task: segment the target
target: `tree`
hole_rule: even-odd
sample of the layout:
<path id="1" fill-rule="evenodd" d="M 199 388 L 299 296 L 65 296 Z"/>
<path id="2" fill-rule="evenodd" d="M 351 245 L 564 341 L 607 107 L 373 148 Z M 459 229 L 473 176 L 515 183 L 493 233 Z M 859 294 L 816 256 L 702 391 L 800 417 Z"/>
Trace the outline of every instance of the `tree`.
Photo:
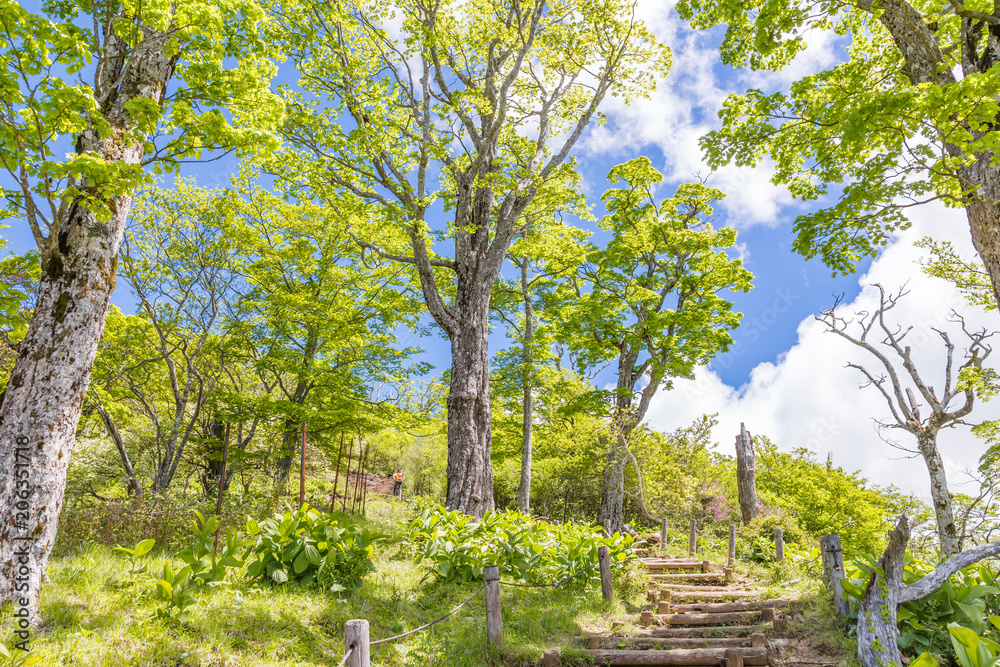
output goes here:
<path id="1" fill-rule="evenodd" d="M 243 174 L 222 204 L 227 213 L 219 229 L 238 249 L 241 294 L 232 305 L 233 333 L 249 364 L 272 393 L 262 400 L 261 411 L 281 420 L 282 439 L 275 456 L 273 473 L 276 491 L 284 490 L 293 458 L 296 454 L 303 420 L 315 436 L 324 430 L 360 429 L 371 431 L 384 428 L 393 415 L 392 393 L 386 389 L 373 395 L 373 387 L 399 386 L 410 374 L 424 369 L 409 363 L 415 348 L 397 346 L 397 328 L 415 326 L 419 308 L 407 290 L 411 279 L 404 267 L 364 256 L 346 231 L 350 221 L 310 202 L 290 203 L 250 183 L 249 174 Z"/>
<path id="2" fill-rule="evenodd" d="M 276 11 L 283 44 L 300 73 L 301 94 L 288 93 L 292 113 L 284 133 L 296 148 L 276 170 L 290 183 L 336 206 L 370 207 L 355 228 L 355 239 L 369 252 L 415 268 L 427 309 L 451 341 L 452 360 L 448 404 L 448 508 L 480 516 L 493 506 L 488 341 L 490 299 L 511 243 L 523 226 L 521 218 L 535 199 L 561 186 L 569 154 L 609 93 L 629 100 L 646 93 L 669 64 L 668 53 L 636 17 L 633 0 L 521 0 L 476 2 L 405 0 L 392 8 L 372 1 L 352 4 L 292 2 Z M 432 247 L 436 241 L 452 243 L 448 253 Z"/>
<path id="3" fill-rule="evenodd" d="M 726 65 L 779 70 L 806 47 L 806 35 L 818 30 L 833 31 L 851 42 L 847 61 L 794 82 L 788 92 L 766 93 L 758 88 L 729 98 L 720 113 L 724 126 L 701 140 L 710 164 L 758 165 L 767 156 L 777 163 L 773 183 L 787 185 L 792 194 L 806 202 L 839 193 L 834 205 L 797 217 L 795 249 L 809 258 L 818 255 L 835 271 L 851 272 L 862 257 L 876 255 L 894 230 L 909 227 L 904 211 L 913 206 L 933 201 L 965 209 L 975 246 L 991 280 L 994 296 L 1000 299 L 1000 164 L 996 150 L 999 103 L 994 94 L 1000 85 L 999 4 L 968 0 L 807 0 L 681 0 L 677 10 L 697 28 L 728 25 L 720 53 Z"/>
<path id="4" fill-rule="evenodd" d="M 219 149 L 257 149 L 274 144 L 270 132 L 280 119 L 281 105 L 268 89 L 274 67 L 257 31 L 264 16 L 254 0 L 107 2 L 68 1 L 42 4 L 42 13 L 31 13 L 15 0 L 0 0 L 0 103 L 4 120 L 0 128 L 0 162 L 14 185 L 5 189 L 3 217 L 24 217 L 40 249 L 42 269 L 37 302 L 0 407 L 0 469 L 14 471 L 16 463 L 26 464 L 27 480 L 5 475 L 0 482 L 0 502 L 7 509 L 22 499 L 31 506 L 18 517 L 6 511 L 0 523 L 0 603 L 14 598 L 16 537 L 31 535 L 28 579 L 21 582 L 34 621 L 40 587 L 56 532 L 76 429 L 115 277 L 117 256 L 135 188 L 144 181 L 147 167 L 171 170 L 183 159 Z"/>
<path id="5" fill-rule="evenodd" d="M 607 177 L 612 184 L 623 182 L 623 187 L 608 189 L 602 198 L 608 211 L 600 226 L 613 235 L 604 249 L 591 247 L 585 265 L 565 284 L 558 328 L 585 368 L 613 362 L 617 367 L 616 389 L 609 397 L 612 403 L 610 435 L 599 521 L 611 533 L 623 525 L 624 471 L 629 454 L 627 445 L 633 429 L 643 420 L 653 397 L 662 386 L 669 389 L 674 377 L 691 377 L 696 367 L 707 363 L 731 344 L 730 330 L 737 327 L 741 316 L 719 292 L 751 289 L 751 276 L 739 259 L 731 260 L 725 252 L 735 244 L 736 232 L 732 228 L 714 229 L 710 222 L 713 203 L 725 195 L 700 183 L 681 183 L 674 195 L 656 203 L 652 188 L 663 179 L 644 156 L 614 167 Z"/>
<path id="6" fill-rule="evenodd" d="M 542 313 L 548 292 L 557 285 L 557 279 L 576 269 L 582 254 L 585 232 L 568 226 L 548 215 L 530 225 L 512 245 L 507 259 L 518 271 L 518 277 L 510 281 L 501 279 L 492 300 L 493 311 L 507 324 L 508 335 L 519 345 L 520 350 L 504 350 L 497 354 L 493 374 L 500 383 L 499 394 L 518 394 L 521 411 L 521 465 L 518 489 L 518 508 L 524 514 L 530 513 L 531 468 L 533 444 L 533 394 L 545 381 L 545 370 L 558 360 L 552 349 L 554 343 L 551 328 L 542 321 Z"/>
<path id="7" fill-rule="evenodd" d="M 933 328 L 943 341 L 946 353 L 945 371 L 940 396 L 925 380 L 913 360 L 907 337 L 913 328 L 890 324 L 885 317 L 908 292 L 902 289 L 894 295 L 887 295 L 881 285 L 876 284 L 879 294 L 879 304 L 874 312 L 857 312 L 858 333 L 852 334 L 849 330 L 854 322 L 838 315 L 836 311 L 839 302 L 816 318 L 825 324 L 828 330 L 874 356 L 886 372 L 877 374 L 858 364 L 851 362 L 846 365 L 857 370 L 867 379 L 861 387 L 874 386 L 886 400 L 893 422 L 879 424 L 884 428 L 905 430 L 916 438 L 918 452 L 924 461 L 930 476 L 932 498 L 937 524 L 940 552 L 948 557 L 960 552 L 959 534 L 955 521 L 945 468 L 937 444 L 937 437 L 941 430 L 958 425 L 973 409 L 975 394 L 973 387 L 961 379 L 970 372 L 979 370 L 992 349 L 985 342 L 992 334 L 985 331 L 969 331 L 961 317 L 953 311 L 954 322 L 959 324 L 969 343 L 957 372 L 954 366 L 955 346 L 946 330 Z M 889 355 L 897 358 L 906 373 L 901 376 Z M 881 338 L 880 345 L 868 339 L 873 330 Z M 929 408 L 929 413 L 922 417 L 920 408 L 925 402 Z M 913 391 L 914 386 L 924 402 L 918 401 Z M 951 406 L 956 399 L 962 400 L 958 406 Z"/>

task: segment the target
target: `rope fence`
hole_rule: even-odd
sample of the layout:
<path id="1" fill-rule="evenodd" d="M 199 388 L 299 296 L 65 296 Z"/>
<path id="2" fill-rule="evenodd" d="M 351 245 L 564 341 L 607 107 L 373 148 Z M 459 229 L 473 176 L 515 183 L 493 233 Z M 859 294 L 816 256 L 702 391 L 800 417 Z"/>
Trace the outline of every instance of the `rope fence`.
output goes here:
<path id="1" fill-rule="evenodd" d="M 451 616 L 485 591 L 486 593 L 487 641 L 492 646 L 497 646 L 502 643 L 502 623 L 499 590 L 500 585 L 525 588 L 557 588 L 583 575 L 591 572 L 596 566 L 600 569 L 602 592 L 605 600 L 609 602 L 614 600 L 610 571 L 610 557 L 607 547 L 603 546 L 598 548 L 598 562 L 558 581 L 544 584 L 529 584 L 499 581 L 499 566 L 486 566 L 484 573 L 485 583 L 470 596 L 451 610 L 438 618 L 415 629 L 396 635 L 373 641 L 369 640 L 368 620 L 359 619 L 348 621 L 345 625 L 345 653 L 338 667 L 370 667 L 370 647 L 380 644 L 391 642 L 430 628 Z"/>

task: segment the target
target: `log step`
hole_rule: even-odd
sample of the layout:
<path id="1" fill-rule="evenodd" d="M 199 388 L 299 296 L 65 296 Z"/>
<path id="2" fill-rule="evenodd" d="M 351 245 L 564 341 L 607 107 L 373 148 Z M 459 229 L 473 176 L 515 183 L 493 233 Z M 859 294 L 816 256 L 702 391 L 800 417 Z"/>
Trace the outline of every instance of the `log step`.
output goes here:
<path id="1" fill-rule="evenodd" d="M 650 582 L 658 585 L 663 589 L 667 589 L 673 591 L 692 591 L 715 592 L 725 592 L 735 590 L 729 586 L 697 585 L 691 585 L 671 583 Z M 747 589 L 747 592 L 759 593 L 760 589 Z"/>
<path id="2" fill-rule="evenodd" d="M 774 599 L 765 601 L 739 601 L 716 603 L 671 604 L 671 611 L 675 613 L 689 612 L 712 613 L 721 613 L 747 611 L 759 611 L 767 609 L 789 606 L 790 600 Z"/>
<path id="3" fill-rule="evenodd" d="M 658 581 L 665 582 L 696 581 L 709 581 L 722 582 L 726 581 L 726 577 L 724 573 L 669 573 L 665 574 L 659 573 L 649 575 L 651 579 Z"/>
<path id="4" fill-rule="evenodd" d="M 690 637 L 686 638 L 668 637 L 610 637 L 591 635 L 588 644 L 591 649 L 606 648 L 650 649 L 699 648 L 726 648 L 751 647 L 751 637 L 728 637 L 724 638 L 704 637 Z"/>
<path id="5" fill-rule="evenodd" d="M 755 611 L 741 611 L 722 613 L 684 613 L 659 615 L 658 618 L 671 625 L 714 625 L 727 622 L 747 622 L 759 620 L 761 616 L 761 610 Z"/>
<path id="6" fill-rule="evenodd" d="M 769 624 L 757 624 L 755 625 L 707 626 L 698 627 L 676 628 L 672 627 L 664 628 L 649 628 L 636 631 L 636 636 L 651 637 L 749 637 L 753 634 L 770 632 L 773 627 Z"/>
<path id="7" fill-rule="evenodd" d="M 577 652 L 583 657 L 589 657 L 596 665 L 660 665 L 683 666 L 722 665 L 725 660 L 725 654 L 728 649 L 741 651 L 744 664 L 754 666 L 767 664 L 767 648 L 752 648 L 730 649 L 723 648 L 703 649 L 643 650 L 611 649 L 583 650 Z"/>
<path id="8" fill-rule="evenodd" d="M 753 599 L 759 599 L 761 596 L 760 592 L 744 590 L 716 591 L 677 591 L 673 590 L 661 591 L 661 599 L 671 598 L 677 600 L 714 600 Z"/>

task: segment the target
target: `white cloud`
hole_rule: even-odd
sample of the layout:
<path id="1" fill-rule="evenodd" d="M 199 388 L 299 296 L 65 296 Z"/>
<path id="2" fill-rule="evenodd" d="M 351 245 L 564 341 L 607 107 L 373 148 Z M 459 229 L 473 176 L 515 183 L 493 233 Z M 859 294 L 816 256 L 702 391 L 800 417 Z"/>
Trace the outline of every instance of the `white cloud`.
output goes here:
<path id="1" fill-rule="evenodd" d="M 863 378 L 858 371 L 843 366 L 850 360 L 875 370 L 876 361 L 867 353 L 823 329 L 823 325 L 810 318 L 799 323 L 797 343 L 774 363 L 760 363 L 752 372 L 749 382 L 738 389 L 724 384 L 715 372 L 699 368 L 695 379 L 676 382 L 674 390 L 660 393 L 649 408 L 648 424 L 664 432 L 688 424 L 701 414 L 719 412 L 719 424 L 714 434 L 722 452 L 733 454 L 733 442 L 742 420 L 752 433 L 767 434 L 783 451 L 805 446 L 824 457 L 832 451 L 834 463 L 849 470 L 858 470 L 876 484 L 891 484 L 925 499 L 929 497 L 928 475 L 921 459 L 901 459 L 904 454 L 880 440 L 873 421 L 890 419 L 887 404 L 875 388 L 858 389 Z M 951 241 L 967 255 L 973 254 L 965 213 L 933 204 L 912 211 L 913 228 L 899 235 L 859 281 L 864 286 L 877 281 L 892 291 L 907 281 L 910 293 L 893 312 L 892 321 L 915 326 L 909 337 L 916 366 L 940 395 L 944 372 L 944 353 L 941 340 L 931 327 L 947 329 L 961 352 L 963 338 L 956 325 L 947 321 L 952 307 L 965 316 L 970 329 L 1000 329 L 1000 315 L 968 307 L 949 283 L 923 275 L 914 260 L 922 253 L 911 244 L 926 234 Z M 985 446 L 963 426 L 940 433 L 938 441 L 953 492 L 964 479 L 962 470 L 975 469 Z M 762 336 L 794 295 L 777 293 L 771 309 L 760 314 L 752 329 Z M 841 306 L 843 314 L 872 309 L 877 303 L 877 291 L 867 286 L 852 303 Z M 973 422 L 996 417 L 1000 399 L 986 405 L 979 404 L 969 418 Z M 906 445 L 913 445 L 912 435 L 895 429 L 886 433 Z"/>

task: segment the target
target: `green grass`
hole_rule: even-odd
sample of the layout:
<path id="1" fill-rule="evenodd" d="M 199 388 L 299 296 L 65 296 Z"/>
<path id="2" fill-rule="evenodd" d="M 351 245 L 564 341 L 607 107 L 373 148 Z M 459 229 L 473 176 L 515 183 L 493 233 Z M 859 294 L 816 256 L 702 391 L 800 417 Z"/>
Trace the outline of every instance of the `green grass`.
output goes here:
<path id="1" fill-rule="evenodd" d="M 126 559 L 103 545 L 77 549 L 51 561 L 40 607 L 43 624 L 32 642 L 33 654 L 46 656 L 38 665 L 177 667 L 239 666 L 290 667 L 338 664 L 343 654 L 343 624 L 349 619 L 368 619 L 372 641 L 413 629 L 449 611 L 480 586 L 420 582 L 425 573 L 395 536 L 376 547 L 375 570 L 361 588 L 345 597 L 295 586 L 262 586 L 237 577 L 220 588 L 196 592 L 199 600 L 185 624 L 155 616 L 161 605 L 149 593 L 149 585 L 119 584 L 127 567 Z M 421 665 L 459 667 L 535 665 L 546 648 L 566 647 L 584 633 L 582 627 L 605 626 L 638 613 L 635 607 L 617 602 L 609 609 L 603 604 L 599 586 L 592 583 L 568 590 L 501 588 L 505 646 L 491 654 L 485 640 L 485 603 L 482 595 L 431 629 L 372 649 L 373 665 L 385 666 Z M 381 529 L 390 529 L 402 517 L 402 505 L 373 501 L 368 516 Z M 181 562 L 155 550 L 149 560 L 151 572 L 160 572 L 167 559 L 177 568 Z M 9 607 L 0 612 L 0 636 L 8 637 L 12 627 Z"/>

